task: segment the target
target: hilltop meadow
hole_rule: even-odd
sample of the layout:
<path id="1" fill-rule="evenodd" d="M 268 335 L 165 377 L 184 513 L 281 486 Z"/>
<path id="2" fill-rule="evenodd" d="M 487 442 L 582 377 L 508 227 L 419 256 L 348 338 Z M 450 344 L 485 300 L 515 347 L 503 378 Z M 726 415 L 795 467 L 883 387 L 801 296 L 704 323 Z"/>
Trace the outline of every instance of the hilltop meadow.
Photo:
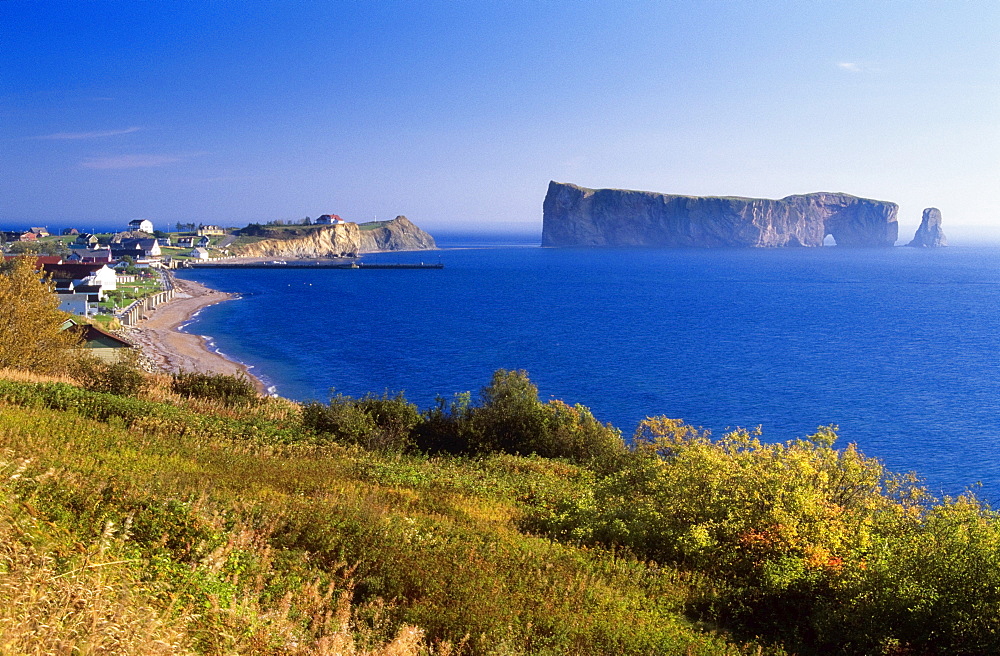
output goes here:
<path id="1" fill-rule="evenodd" d="M 303 404 L 258 396 L 247 379 L 223 375 L 143 373 L 129 357 L 113 365 L 82 356 L 55 330 L 17 330 L 16 319 L 0 329 L 0 652 L 24 654 L 661 654 L 706 655 L 825 654 L 979 654 L 1000 652 L 1000 522 L 995 512 L 971 494 L 935 499 L 914 475 L 894 474 L 850 445 L 839 446 L 834 426 L 788 442 L 767 442 L 759 431 L 741 429 L 716 437 L 674 418 L 651 416 L 628 439 L 582 406 L 540 399 L 526 372 L 499 370 L 477 390 L 420 410 L 397 392 Z M 58 320 L 41 299 L 44 285 L 16 264 L 0 276 L 0 302 L 36 302 L 32 320 Z"/>

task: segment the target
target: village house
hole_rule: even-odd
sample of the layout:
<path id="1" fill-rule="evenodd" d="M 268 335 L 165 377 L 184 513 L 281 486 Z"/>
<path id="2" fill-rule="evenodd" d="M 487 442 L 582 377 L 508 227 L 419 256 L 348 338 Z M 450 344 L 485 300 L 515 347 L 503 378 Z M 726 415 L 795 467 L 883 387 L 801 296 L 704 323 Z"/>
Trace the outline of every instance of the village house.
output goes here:
<path id="1" fill-rule="evenodd" d="M 154 230 L 152 222 L 145 219 L 134 219 L 128 223 L 130 231 L 139 231 L 152 234 Z"/>
<path id="2" fill-rule="evenodd" d="M 89 233 L 79 234 L 73 244 L 89 248 L 97 246 L 99 241 L 97 236 Z"/>
<path id="3" fill-rule="evenodd" d="M 92 248 L 81 247 L 74 244 L 70 246 L 71 254 L 64 259 L 67 261 L 74 262 L 89 263 L 110 264 L 113 260 L 111 248 L 107 246 Z"/>
<path id="4" fill-rule="evenodd" d="M 59 310 L 65 312 L 72 314 L 86 317 L 91 316 L 92 312 L 91 310 L 90 295 L 85 293 L 78 293 L 69 292 L 57 294 L 60 301 Z"/>
<path id="5" fill-rule="evenodd" d="M 141 260 L 146 261 L 161 257 L 161 248 L 156 238 L 145 238 L 141 239 L 127 238 L 122 240 L 116 245 L 112 245 L 112 255 L 115 260 L 120 260 L 127 256 L 132 258 L 137 261 Z"/>
<path id="6" fill-rule="evenodd" d="M 214 225 L 199 225 L 197 231 L 197 236 L 221 236 L 225 234 L 225 231 L 220 226 Z"/>
<path id="7" fill-rule="evenodd" d="M 97 302 L 103 300 L 105 292 L 117 290 L 117 278 L 114 270 L 106 264 L 90 264 L 74 262 L 62 262 L 50 263 L 42 261 L 39 266 L 45 273 L 49 275 L 56 287 L 56 292 L 62 294 L 90 294 L 90 302 Z"/>
<path id="8" fill-rule="evenodd" d="M 195 245 L 194 243 L 197 237 L 191 236 L 183 236 L 177 238 L 176 242 L 176 246 L 184 248 L 192 247 Z"/>
<path id="9" fill-rule="evenodd" d="M 339 215 L 333 214 L 325 214 L 316 219 L 315 224 L 320 225 L 338 225 L 346 223 Z"/>
<path id="10" fill-rule="evenodd" d="M 69 318 L 60 328 L 71 331 L 80 337 L 80 349 L 87 354 L 92 355 L 106 363 L 111 364 L 118 362 L 135 347 L 126 341 L 93 325 L 75 323 L 77 322 Z"/>
<path id="11" fill-rule="evenodd" d="M 190 257 L 200 260 L 206 260 L 210 259 L 209 253 L 207 249 L 202 247 L 195 247 L 189 254 Z"/>
<path id="12" fill-rule="evenodd" d="M 35 234 L 37 238 L 47 237 L 51 235 L 50 234 L 45 227 L 31 227 L 28 231 Z"/>
<path id="13" fill-rule="evenodd" d="M 40 269 L 47 265 L 57 265 L 63 263 L 63 258 L 58 255 L 46 255 L 42 256 L 34 256 L 34 264 L 36 269 Z M 19 256 L 5 256 L 5 259 L 9 260 Z"/>

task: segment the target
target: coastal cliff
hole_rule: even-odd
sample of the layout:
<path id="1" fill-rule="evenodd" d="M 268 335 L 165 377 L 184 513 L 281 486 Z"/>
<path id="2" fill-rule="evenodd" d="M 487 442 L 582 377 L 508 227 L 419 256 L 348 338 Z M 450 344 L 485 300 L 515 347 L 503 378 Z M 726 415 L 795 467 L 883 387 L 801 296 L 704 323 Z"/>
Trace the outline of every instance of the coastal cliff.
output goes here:
<path id="1" fill-rule="evenodd" d="M 233 254 L 241 257 L 286 258 L 356 257 L 365 253 L 385 251 L 424 250 L 437 248 L 433 237 L 415 225 L 404 216 L 399 216 L 391 221 L 364 224 L 348 223 L 336 225 L 287 228 L 283 229 L 266 226 L 250 226 L 241 231 L 241 237 L 257 239 L 251 243 L 240 244 L 231 249 Z"/>
<path id="2" fill-rule="evenodd" d="M 589 189 L 566 183 L 550 182 L 543 206 L 543 246 L 761 247 L 822 246 L 826 235 L 832 235 L 838 246 L 893 246 L 898 236 L 897 207 L 895 203 L 860 198 L 842 193 L 816 193 L 790 196 L 777 200 L 736 197 L 698 197 L 613 189 Z"/>
<path id="3" fill-rule="evenodd" d="M 404 216 L 400 215 L 391 221 L 378 224 L 361 224 L 360 229 L 360 252 L 428 250 L 436 248 L 436 244 L 432 236 L 418 227 Z"/>

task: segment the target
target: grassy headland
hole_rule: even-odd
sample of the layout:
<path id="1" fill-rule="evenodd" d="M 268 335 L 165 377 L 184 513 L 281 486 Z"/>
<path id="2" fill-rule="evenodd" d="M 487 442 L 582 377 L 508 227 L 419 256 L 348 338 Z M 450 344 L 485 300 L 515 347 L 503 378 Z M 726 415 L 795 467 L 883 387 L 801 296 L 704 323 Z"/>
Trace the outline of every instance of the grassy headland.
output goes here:
<path id="1" fill-rule="evenodd" d="M 4 644 L 18 653 L 63 644 L 140 653 L 340 653 L 333 647 L 353 642 L 356 653 L 449 653 L 534 653 L 751 653 L 714 634 L 701 632 L 681 615 L 693 589 L 692 575 L 646 563 L 613 550 L 582 548 L 531 534 L 522 527 L 536 499 L 565 499 L 581 492 L 594 475 L 567 462 L 499 454 L 474 458 L 369 451 L 303 427 L 299 406 L 276 398 L 235 407 L 173 393 L 163 381 L 140 398 L 90 392 L 63 382 L 26 382 L 24 375 L 0 381 L 0 441 L 4 450 L 0 515 L 5 551 L 0 627 Z M 410 646 L 393 651 L 386 645 L 409 640 Z"/>
<path id="2" fill-rule="evenodd" d="M 4 548 L 0 581 L 0 642 L 9 653 L 59 653 L 484 654 L 982 654 L 999 650 L 994 620 L 1000 605 L 1000 525 L 995 514 L 972 497 L 934 500 L 910 477 L 894 476 L 852 448 L 834 449 L 832 428 L 784 444 L 765 444 L 746 430 L 715 439 L 678 421 L 656 417 L 643 423 L 631 448 L 583 407 L 541 401 L 523 372 L 498 372 L 477 398 L 464 395 L 421 413 L 401 397 L 338 398 L 304 407 L 286 400 L 257 398 L 230 377 L 159 377 L 136 397 L 89 391 L 62 380 L 11 372 L 0 377 L 0 531 Z"/>

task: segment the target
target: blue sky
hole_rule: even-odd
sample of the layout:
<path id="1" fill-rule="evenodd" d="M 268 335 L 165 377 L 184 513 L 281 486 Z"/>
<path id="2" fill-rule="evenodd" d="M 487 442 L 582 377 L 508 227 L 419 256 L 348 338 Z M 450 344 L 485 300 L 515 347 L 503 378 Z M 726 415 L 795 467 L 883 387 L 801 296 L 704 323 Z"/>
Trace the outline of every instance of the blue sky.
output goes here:
<path id="1" fill-rule="evenodd" d="M 142 216 L 161 226 L 187 220 L 232 225 L 334 212 L 356 222 L 404 214 L 431 230 L 541 230 L 541 203 L 549 180 L 685 194 L 775 197 L 814 191 L 839 191 L 900 203 L 901 240 L 912 236 L 924 207 L 940 207 L 948 235 L 1000 234 L 1000 213 L 993 199 L 1000 187 L 1000 7 L 996 0 L 943 1 L 645 2 L 446 1 L 350 2 L 0 0 L 0 224 L 111 225 Z"/>

